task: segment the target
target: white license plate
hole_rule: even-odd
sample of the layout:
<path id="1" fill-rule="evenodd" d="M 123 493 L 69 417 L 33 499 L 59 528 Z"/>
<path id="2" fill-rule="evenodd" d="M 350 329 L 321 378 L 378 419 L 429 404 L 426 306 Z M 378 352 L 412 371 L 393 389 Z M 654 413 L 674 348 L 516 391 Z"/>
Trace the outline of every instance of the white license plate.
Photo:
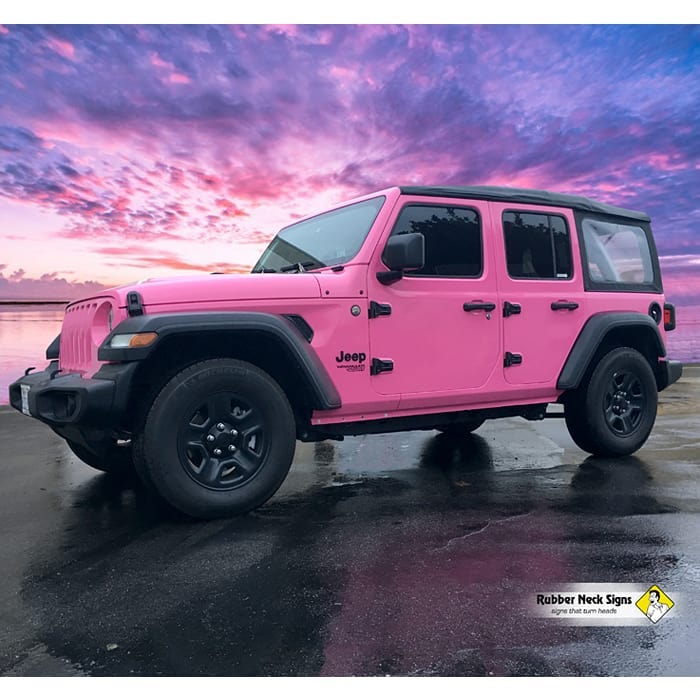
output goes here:
<path id="1" fill-rule="evenodd" d="M 20 384 L 21 392 L 21 410 L 25 415 L 30 416 L 29 405 L 29 399 L 30 385 Z"/>

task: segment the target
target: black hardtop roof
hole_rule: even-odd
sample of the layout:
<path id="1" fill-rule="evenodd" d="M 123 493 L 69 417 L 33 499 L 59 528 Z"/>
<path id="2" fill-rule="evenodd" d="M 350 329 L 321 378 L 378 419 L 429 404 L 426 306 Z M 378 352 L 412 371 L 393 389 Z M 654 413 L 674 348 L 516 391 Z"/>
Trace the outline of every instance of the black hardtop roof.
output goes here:
<path id="1" fill-rule="evenodd" d="M 401 193 L 415 196 L 465 198 L 513 202 L 520 204 L 546 205 L 571 208 L 581 211 L 648 222 L 651 218 L 645 213 L 607 205 L 581 196 L 562 194 L 542 190 L 488 186 L 400 186 Z"/>

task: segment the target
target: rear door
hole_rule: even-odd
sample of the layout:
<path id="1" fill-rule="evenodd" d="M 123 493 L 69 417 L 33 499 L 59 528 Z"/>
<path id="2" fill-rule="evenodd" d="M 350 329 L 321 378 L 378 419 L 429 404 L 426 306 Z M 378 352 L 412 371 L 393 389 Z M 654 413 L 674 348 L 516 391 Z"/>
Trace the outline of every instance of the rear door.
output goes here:
<path id="1" fill-rule="evenodd" d="M 500 297 L 500 312 L 503 329 L 503 370 L 506 381 L 512 384 L 555 384 L 569 352 L 587 317 L 574 216 L 569 210 L 530 205 L 514 205 L 492 202 L 491 208 L 494 230 L 498 230 L 497 238 Z"/>

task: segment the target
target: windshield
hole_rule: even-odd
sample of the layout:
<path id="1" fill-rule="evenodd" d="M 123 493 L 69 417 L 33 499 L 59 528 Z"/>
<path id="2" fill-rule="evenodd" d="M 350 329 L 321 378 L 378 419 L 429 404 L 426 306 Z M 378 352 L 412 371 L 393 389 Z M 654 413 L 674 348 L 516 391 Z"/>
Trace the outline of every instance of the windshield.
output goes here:
<path id="1" fill-rule="evenodd" d="M 271 272 L 320 268 L 344 264 L 356 255 L 368 234 L 385 200 L 384 196 L 374 198 L 340 208 L 314 217 L 282 229 L 272 241 L 251 272 Z"/>

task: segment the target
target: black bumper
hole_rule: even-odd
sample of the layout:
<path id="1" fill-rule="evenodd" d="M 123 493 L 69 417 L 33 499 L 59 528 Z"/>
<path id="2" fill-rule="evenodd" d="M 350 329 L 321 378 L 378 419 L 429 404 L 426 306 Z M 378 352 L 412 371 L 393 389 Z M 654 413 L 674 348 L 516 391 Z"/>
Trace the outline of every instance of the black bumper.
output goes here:
<path id="1" fill-rule="evenodd" d="M 12 407 L 55 428 L 70 426 L 92 428 L 115 428 L 125 415 L 130 385 L 137 363 L 105 365 L 92 378 L 86 379 L 77 374 L 58 374 L 58 361 L 53 361 L 44 371 L 27 374 L 10 385 L 9 390 L 10 403 Z"/>
<path id="2" fill-rule="evenodd" d="M 660 367 L 659 390 L 662 390 L 679 380 L 682 375 L 683 367 L 681 361 L 668 360 L 660 361 Z"/>

